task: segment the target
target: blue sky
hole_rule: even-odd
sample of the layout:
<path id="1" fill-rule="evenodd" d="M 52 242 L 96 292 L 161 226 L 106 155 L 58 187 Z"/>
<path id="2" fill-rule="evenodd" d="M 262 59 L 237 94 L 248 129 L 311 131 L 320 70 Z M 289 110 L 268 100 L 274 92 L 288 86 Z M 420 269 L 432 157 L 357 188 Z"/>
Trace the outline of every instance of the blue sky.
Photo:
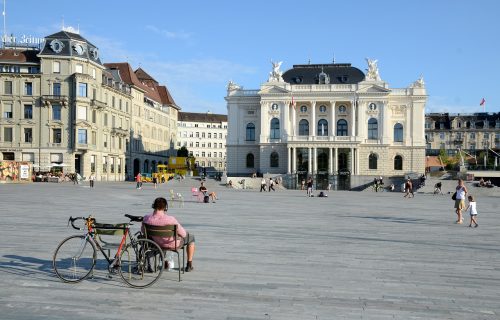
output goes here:
<path id="1" fill-rule="evenodd" d="M 463 0 L 375 1 L 339 1 L 335 0 L 311 1 L 208 1 L 204 0 L 164 1 L 102 1 L 89 0 L 76 3 L 72 1 L 7 0 L 7 34 L 26 35 L 41 37 L 60 31 L 63 20 L 66 26 L 79 27 L 81 35 L 99 47 L 104 62 L 130 62 L 133 68 L 141 67 L 163 84 L 167 85 L 177 103 L 184 111 L 226 113 L 225 94 L 228 80 L 232 80 L 248 89 L 257 89 L 266 79 L 271 67 L 270 60 L 283 61 L 282 70 L 286 70 L 294 64 L 331 62 L 335 55 L 335 62 L 349 62 L 363 71 L 366 67 L 365 57 L 377 59 L 381 77 L 393 88 L 406 87 L 423 74 L 429 96 L 426 112 L 480 112 L 479 101 L 486 98 L 486 112 L 500 112 L 500 1 L 494 0 L 467 1 Z"/>

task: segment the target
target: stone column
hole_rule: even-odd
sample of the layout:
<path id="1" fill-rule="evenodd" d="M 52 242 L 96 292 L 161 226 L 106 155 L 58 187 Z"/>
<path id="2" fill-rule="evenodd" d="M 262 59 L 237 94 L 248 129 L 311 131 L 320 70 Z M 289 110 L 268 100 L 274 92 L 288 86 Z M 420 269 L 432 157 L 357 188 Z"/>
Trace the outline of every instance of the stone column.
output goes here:
<path id="1" fill-rule="evenodd" d="M 355 160 L 356 158 L 355 167 L 356 175 L 359 175 L 359 150 L 358 148 L 354 149 L 356 150 L 356 156 Z"/>
<path id="2" fill-rule="evenodd" d="M 334 152 L 333 165 L 333 173 L 336 174 L 338 170 L 338 148 L 334 148 Z"/>
<path id="3" fill-rule="evenodd" d="M 316 174 L 318 170 L 317 169 L 317 147 L 314 147 L 313 150 L 313 174 Z"/>
<path id="4" fill-rule="evenodd" d="M 296 158 L 297 160 L 296 149 L 298 148 L 294 147 L 293 150 L 292 158 L 293 156 L 292 163 L 292 172 L 295 173 L 296 173 L 297 170 L 296 165 Z"/>
<path id="5" fill-rule="evenodd" d="M 354 148 L 350 148 L 350 170 L 351 174 L 354 174 Z"/>
<path id="6" fill-rule="evenodd" d="M 260 143 L 267 143 L 268 141 L 269 136 L 270 132 L 270 125 L 271 117 L 270 119 L 268 110 L 269 104 L 266 102 L 261 101 L 261 110 L 260 115 L 261 113 L 260 129 L 261 127 L 260 134 Z M 236 109 L 239 111 L 240 107 Z"/>
<path id="7" fill-rule="evenodd" d="M 291 172 L 291 149 L 290 147 L 288 148 L 287 149 L 288 162 L 287 165 L 287 174 L 290 174 Z"/>
<path id="8" fill-rule="evenodd" d="M 315 100 L 310 102 L 311 106 L 311 121 L 310 128 L 311 130 L 309 135 L 313 137 L 316 136 L 316 104 Z"/>
<path id="9" fill-rule="evenodd" d="M 309 147 L 308 150 L 308 174 L 312 174 L 312 148 Z"/>
<path id="10" fill-rule="evenodd" d="M 355 101 L 352 101 L 351 104 L 352 119 L 352 123 L 351 136 L 355 137 L 356 135 L 356 108 Z"/>
<path id="11" fill-rule="evenodd" d="M 284 139 L 288 140 L 288 136 L 290 136 L 289 127 L 289 102 L 285 101 L 283 107 L 283 126 L 282 139 Z M 284 141 L 286 141 L 285 140 L 281 140 Z"/>
<path id="12" fill-rule="evenodd" d="M 292 117 L 291 130 L 291 134 L 292 136 L 296 136 L 296 108 L 294 104 L 292 107 L 291 113 L 292 111 Z"/>
<path id="13" fill-rule="evenodd" d="M 335 112 L 336 112 L 335 105 L 335 101 L 330 101 L 331 106 L 330 119 L 330 126 L 329 124 L 330 131 L 329 136 L 335 136 L 336 134 L 336 129 Z"/>
<path id="14" fill-rule="evenodd" d="M 334 171 L 333 164 L 333 149 L 331 148 L 329 148 L 329 161 L 328 174 L 331 175 L 332 175 Z"/>

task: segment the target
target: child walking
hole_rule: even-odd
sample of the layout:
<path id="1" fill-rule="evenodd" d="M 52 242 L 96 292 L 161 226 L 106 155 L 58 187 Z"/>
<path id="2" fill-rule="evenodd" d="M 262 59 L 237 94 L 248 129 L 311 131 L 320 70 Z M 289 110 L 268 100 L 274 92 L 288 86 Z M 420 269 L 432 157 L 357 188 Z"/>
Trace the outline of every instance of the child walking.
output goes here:
<path id="1" fill-rule="evenodd" d="M 475 225 L 474 227 L 478 227 L 477 218 L 477 214 L 476 203 L 474 198 L 471 194 L 468 198 L 469 204 L 466 210 L 467 211 L 469 212 L 470 216 L 470 222 L 469 227 L 472 227 L 472 223 L 476 224 Z"/>

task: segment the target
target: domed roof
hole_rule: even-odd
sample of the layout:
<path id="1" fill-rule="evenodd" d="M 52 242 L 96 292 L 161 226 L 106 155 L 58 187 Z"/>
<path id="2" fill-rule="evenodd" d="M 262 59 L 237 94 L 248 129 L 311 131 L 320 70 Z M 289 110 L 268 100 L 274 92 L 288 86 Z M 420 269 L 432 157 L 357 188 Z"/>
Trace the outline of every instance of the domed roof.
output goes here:
<path id="1" fill-rule="evenodd" d="M 294 65 L 292 69 L 287 70 L 282 77 L 285 82 L 292 84 L 316 84 L 320 83 L 320 74 L 324 74 L 328 75 L 330 85 L 331 84 L 355 84 L 365 80 L 365 74 L 357 68 L 351 66 L 351 64 L 345 63 L 341 64 L 316 64 Z"/>
<path id="2" fill-rule="evenodd" d="M 99 56 L 99 52 L 98 48 L 80 35 L 78 34 L 63 30 L 54 34 L 45 37 L 45 43 L 40 55 L 67 56 L 77 57 L 91 60 L 97 63 L 102 64 Z"/>

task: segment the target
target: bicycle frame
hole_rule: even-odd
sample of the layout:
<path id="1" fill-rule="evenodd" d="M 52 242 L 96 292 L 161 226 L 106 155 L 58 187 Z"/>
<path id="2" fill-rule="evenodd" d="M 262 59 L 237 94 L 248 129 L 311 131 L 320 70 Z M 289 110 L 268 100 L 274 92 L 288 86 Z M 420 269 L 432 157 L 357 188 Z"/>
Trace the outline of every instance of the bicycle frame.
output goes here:
<path id="1" fill-rule="evenodd" d="M 90 240 L 102 254 L 108 263 L 109 267 L 111 267 L 113 263 L 115 263 L 126 241 L 127 235 L 132 243 L 133 239 L 134 240 L 130 234 L 129 226 L 121 228 L 114 228 L 114 230 L 120 230 L 120 229 L 124 230 L 124 234 L 123 235 L 116 253 L 112 259 L 110 255 L 106 254 L 105 250 L 104 249 L 101 245 L 98 240 L 95 239 L 95 232 L 92 228 L 86 233 L 85 238 Z"/>

